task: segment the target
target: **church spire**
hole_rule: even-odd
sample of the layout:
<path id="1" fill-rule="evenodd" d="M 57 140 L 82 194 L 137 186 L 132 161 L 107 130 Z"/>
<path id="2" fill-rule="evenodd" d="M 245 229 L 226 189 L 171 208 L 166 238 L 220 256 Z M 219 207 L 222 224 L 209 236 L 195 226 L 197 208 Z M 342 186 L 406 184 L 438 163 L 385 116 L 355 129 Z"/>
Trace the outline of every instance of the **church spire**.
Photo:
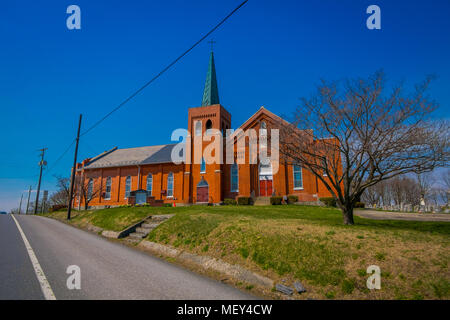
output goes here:
<path id="1" fill-rule="evenodd" d="M 213 51 L 211 50 L 208 69 L 207 74 L 204 90 L 202 102 L 202 106 L 207 106 L 217 104 L 219 104 L 218 86 L 217 85 L 216 72 L 215 68 Z"/>

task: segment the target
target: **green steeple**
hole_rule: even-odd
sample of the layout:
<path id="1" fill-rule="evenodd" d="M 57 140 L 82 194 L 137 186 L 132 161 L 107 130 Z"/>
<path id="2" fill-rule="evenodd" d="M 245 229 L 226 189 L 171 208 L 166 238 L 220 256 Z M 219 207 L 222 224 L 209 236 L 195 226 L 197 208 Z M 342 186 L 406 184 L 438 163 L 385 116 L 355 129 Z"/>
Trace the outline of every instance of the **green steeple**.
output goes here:
<path id="1" fill-rule="evenodd" d="M 219 104 L 218 86 L 217 85 L 216 73 L 214 61 L 214 56 L 212 51 L 211 51 L 208 68 L 206 80 L 204 90 L 202 102 L 202 106 L 207 106 L 215 104 Z"/>

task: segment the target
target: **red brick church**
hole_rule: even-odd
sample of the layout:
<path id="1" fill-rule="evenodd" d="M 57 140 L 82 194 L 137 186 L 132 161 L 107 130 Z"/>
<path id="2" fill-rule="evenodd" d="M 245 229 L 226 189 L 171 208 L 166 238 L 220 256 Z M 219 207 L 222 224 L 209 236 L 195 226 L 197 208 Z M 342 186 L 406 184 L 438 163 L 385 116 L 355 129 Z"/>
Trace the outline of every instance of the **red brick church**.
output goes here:
<path id="1" fill-rule="evenodd" d="M 316 201 L 320 197 L 330 196 L 329 192 L 320 181 L 310 172 L 298 165 L 282 162 L 277 163 L 277 173 L 272 168 L 272 164 L 249 163 L 247 151 L 245 163 L 226 164 L 205 162 L 203 158 L 200 163 L 174 163 L 171 157 L 172 151 L 177 144 L 162 145 L 120 149 L 116 147 L 92 158 L 86 159 L 76 167 L 76 177 L 74 207 L 82 207 L 87 198 L 89 207 L 97 207 L 147 203 L 158 205 L 165 203 L 187 204 L 204 203 L 219 204 L 228 198 L 235 199 L 240 196 L 256 198 L 276 196 L 298 195 L 299 201 Z M 220 104 L 213 53 L 211 52 L 201 107 L 189 108 L 187 130 L 195 136 L 201 135 L 211 128 L 223 133 L 232 128 L 232 118 L 230 113 Z M 262 107 L 238 128 L 244 131 L 249 129 L 260 130 L 280 122 L 281 118 Z M 202 149 L 206 147 L 209 142 L 202 142 Z M 192 141 L 193 137 L 189 134 L 186 139 Z M 189 150 L 193 153 L 192 142 Z"/>

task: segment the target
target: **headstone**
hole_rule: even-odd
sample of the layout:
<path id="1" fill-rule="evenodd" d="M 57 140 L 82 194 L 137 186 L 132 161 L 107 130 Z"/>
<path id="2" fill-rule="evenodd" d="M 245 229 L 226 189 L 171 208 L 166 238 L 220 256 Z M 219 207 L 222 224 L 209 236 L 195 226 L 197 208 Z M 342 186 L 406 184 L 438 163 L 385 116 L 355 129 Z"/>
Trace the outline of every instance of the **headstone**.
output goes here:
<path id="1" fill-rule="evenodd" d="M 295 283 L 293 284 L 295 289 L 298 293 L 302 293 L 307 291 L 306 290 L 303 286 L 299 281 L 295 281 L 297 282 L 293 282 Z"/>
<path id="2" fill-rule="evenodd" d="M 288 295 L 292 295 L 294 291 L 293 289 L 289 287 L 282 284 L 276 284 L 275 289 L 276 287 L 276 290 L 283 293 Z"/>

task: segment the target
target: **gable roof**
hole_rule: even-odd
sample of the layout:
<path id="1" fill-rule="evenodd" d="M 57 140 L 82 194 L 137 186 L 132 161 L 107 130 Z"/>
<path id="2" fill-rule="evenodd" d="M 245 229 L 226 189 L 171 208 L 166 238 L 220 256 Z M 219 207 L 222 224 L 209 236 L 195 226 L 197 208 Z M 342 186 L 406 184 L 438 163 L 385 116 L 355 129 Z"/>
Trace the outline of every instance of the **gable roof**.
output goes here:
<path id="1" fill-rule="evenodd" d="M 103 168 L 110 167 L 126 166 L 165 163 L 172 162 L 171 155 L 172 151 L 176 144 L 166 144 L 168 145 L 150 146 L 133 148 L 119 149 L 115 148 L 94 158 L 84 166 L 84 169 Z"/>

